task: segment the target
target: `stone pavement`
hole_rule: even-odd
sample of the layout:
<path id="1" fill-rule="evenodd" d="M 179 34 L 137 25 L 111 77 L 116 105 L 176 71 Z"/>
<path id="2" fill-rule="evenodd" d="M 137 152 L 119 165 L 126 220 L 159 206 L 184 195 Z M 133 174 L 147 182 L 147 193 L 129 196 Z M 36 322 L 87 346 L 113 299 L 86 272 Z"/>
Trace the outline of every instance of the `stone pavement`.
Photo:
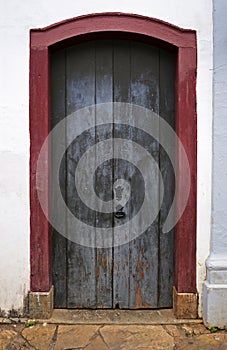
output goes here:
<path id="1" fill-rule="evenodd" d="M 108 325 L 88 325 L 84 324 L 76 325 L 59 325 L 43 323 L 28 327 L 24 324 L 20 323 L 10 324 L 0 324 L 0 350 L 83 350 L 175 350 L 227 350 L 227 331 L 219 331 L 212 333 L 201 324 L 156 325 L 118 325 L 114 324 Z"/>
<path id="2" fill-rule="evenodd" d="M 210 331 L 203 325 L 201 320 L 177 320 L 174 316 L 172 310 L 59 310 L 54 310 L 52 318 L 48 320 L 43 320 L 29 321 L 26 319 L 0 319 L 0 350 L 93 350 L 227 350 L 227 331 L 214 329 Z"/>

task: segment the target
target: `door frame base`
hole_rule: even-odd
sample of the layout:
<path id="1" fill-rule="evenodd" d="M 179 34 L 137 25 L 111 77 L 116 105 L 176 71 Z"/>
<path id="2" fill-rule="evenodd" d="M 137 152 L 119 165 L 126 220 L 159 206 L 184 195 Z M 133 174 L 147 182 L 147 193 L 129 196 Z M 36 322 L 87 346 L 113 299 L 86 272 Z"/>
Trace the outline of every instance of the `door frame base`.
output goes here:
<path id="1" fill-rule="evenodd" d="M 49 292 L 29 292 L 28 298 L 29 302 L 29 317 L 37 319 L 47 319 L 51 318 L 54 308 L 54 286 L 52 286 Z M 174 314 L 177 319 L 194 319 L 198 318 L 198 297 L 196 293 L 178 293 L 175 287 L 173 287 L 173 308 Z"/>
<path id="2" fill-rule="evenodd" d="M 47 319 L 51 318 L 53 312 L 54 306 L 54 286 L 52 286 L 48 292 L 29 292 L 28 296 L 29 310 L 29 314 L 30 318 L 41 319 Z"/>
<path id="3" fill-rule="evenodd" d="M 198 297 L 197 293 L 178 293 L 174 285 L 173 290 L 173 308 L 175 316 L 180 319 L 182 318 L 185 319 L 196 319 L 198 316 Z"/>

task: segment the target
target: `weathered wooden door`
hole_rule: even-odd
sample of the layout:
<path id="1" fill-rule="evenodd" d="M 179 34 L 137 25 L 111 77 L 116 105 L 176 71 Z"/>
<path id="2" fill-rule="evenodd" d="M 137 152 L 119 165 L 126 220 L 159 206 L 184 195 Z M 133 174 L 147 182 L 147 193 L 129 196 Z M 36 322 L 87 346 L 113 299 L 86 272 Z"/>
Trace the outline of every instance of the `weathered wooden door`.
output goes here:
<path id="1" fill-rule="evenodd" d="M 151 200 L 152 205 L 159 205 L 160 197 L 159 177 L 154 171 L 143 175 L 135 165 L 125 159 L 115 158 L 113 144 L 112 156 L 97 168 L 93 178 L 96 194 L 104 203 L 116 196 L 121 196 L 121 188 L 112 188 L 117 179 L 123 179 L 129 182 L 131 186 L 130 197 L 123 208 L 118 208 L 123 214 L 106 213 L 92 210 L 81 199 L 75 187 L 75 169 L 84 153 L 100 141 L 115 138 L 120 138 L 134 141 L 147 150 L 158 163 L 165 189 L 163 202 L 157 218 L 142 235 L 122 245 L 110 248 L 93 248 L 74 243 L 53 230 L 53 282 L 55 289 L 55 307 L 70 308 L 155 308 L 172 306 L 173 267 L 174 253 L 173 240 L 174 230 L 163 235 L 162 228 L 172 202 L 174 193 L 174 174 L 173 169 L 164 149 L 160 145 L 158 141 L 142 130 L 118 123 L 114 123 L 114 111 L 113 122 L 92 128 L 84 132 L 73 141 L 66 151 L 59 174 L 62 194 L 69 209 L 76 217 L 94 228 L 94 235 L 98 227 L 112 227 L 114 240 L 114 231 L 117 226 L 128 223 L 128 232 L 133 231 L 132 220 L 142 205 L 144 198 L 144 176 L 152 177 L 155 195 Z M 175 54 L 158 47 L 132 40 L 104 40 L 100 40 L 85 42 L 53 53 L 51 58 L 52 76 L 52 127 L 68 115 L 83 107 L 106 102 L 125 102 L 142 106 L 152 110 L 163 118 L 174 128 Z M 89 175 L 91 165 L 89 161 L 84 168 L 84 177 Z M 53 212 L 57 206 L 53 189 L 52 199 Z M 65 124 L 65 139 L 70 131 Z M 62 217 L 65 222 L 67 230 L 67 218 Z M 64 145 L 65 140 L 57 140 Z M 54 146 L 51 154 L 54 158 Z M 129 147 L 128 152 L 132 152 Z"/>

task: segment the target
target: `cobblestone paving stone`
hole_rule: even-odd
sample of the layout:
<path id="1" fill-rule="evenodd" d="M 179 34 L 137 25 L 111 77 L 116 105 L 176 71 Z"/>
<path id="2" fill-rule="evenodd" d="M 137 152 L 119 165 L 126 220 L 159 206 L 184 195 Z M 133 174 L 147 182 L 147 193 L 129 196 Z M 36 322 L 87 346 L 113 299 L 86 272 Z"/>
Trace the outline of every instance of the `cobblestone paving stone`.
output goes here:
<path id="1" fill-rule="evenodd" d="M 227 331 L 223 330 L 212 333 L 201 324 L 161 325 L 118 325 L 114 324 L 110 325 L 69 325 L 39 324 L 26 328 L 24 324 L 17 323 L 15 324 L 0 324 L 0 350 L 98 350 L 227 350 Z"/>

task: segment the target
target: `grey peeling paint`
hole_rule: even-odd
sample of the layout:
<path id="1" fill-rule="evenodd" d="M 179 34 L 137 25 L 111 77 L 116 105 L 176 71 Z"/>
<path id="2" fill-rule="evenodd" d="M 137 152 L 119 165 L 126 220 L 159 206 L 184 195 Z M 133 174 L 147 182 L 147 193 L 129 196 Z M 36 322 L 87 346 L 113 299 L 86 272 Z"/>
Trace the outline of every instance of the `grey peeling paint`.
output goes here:
<path id="1" fill-rule="evenodd" d="M 207 280 L 204 284 L 203 289 L 203 313 L 205 325 L 211 326 L 227 327 L 227 228 L 227 20 L 227 4 L 226 0 L 214 0 L 213 5 L 213 21 L 214 57 L 213 63 L 214 67 L 213 80 L 213 164 L 212 171 L 213 175 L 212 180 L 212 218 L 211 241 L 211 252 L 206 264 L 207 266 Z"/>

